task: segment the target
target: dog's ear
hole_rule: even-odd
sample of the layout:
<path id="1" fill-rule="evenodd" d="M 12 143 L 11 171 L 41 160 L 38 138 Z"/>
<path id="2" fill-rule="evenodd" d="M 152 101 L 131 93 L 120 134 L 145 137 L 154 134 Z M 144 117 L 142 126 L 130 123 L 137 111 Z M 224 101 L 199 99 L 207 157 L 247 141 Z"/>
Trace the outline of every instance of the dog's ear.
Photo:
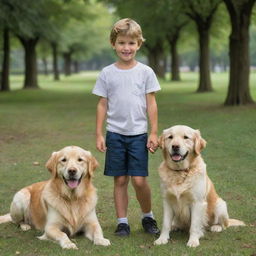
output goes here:
<path id="1" fill-rule="evenodd" d="M 56 169 L 57 167 L 57 158 L 58 152 L 53 152 L 51 156 L 47 162 L 46 164 L 46 168 L 51 172 L 53 176 L 55 176 L 57 171 Z"/>
<path id="2" fill-rule="evenodd" d="M 158 139 L 158 143 L 160 148 L 163 149 L 164 147 L 164 135 L 162 134 Z"/>
<path id="3" fill-rule="evenodd" d="M 201 134 L 199 130 L 196 130 L 195 135 L 195 152 L 198 156 L 202 150 L 206 147 L 206 142 L 201 136 Z"/>
<path id="4" fill-rule="evenodd" d="M 95 170 L 99 165 L 99 164 L 95 157 L 91 155 L 89 158 L 88 167 L 88 176 L 89 178 L 93 177 L 93 174 Z"/>

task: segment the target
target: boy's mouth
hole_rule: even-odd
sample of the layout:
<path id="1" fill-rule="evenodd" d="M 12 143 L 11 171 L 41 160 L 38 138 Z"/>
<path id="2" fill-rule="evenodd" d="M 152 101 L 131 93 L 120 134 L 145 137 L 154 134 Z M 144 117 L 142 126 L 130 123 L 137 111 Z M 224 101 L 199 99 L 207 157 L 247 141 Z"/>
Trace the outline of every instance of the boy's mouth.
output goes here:
<path id="1" fill-rule="evenodd" d="M 123 55 L 128 56 L 132 53 L 129 52 L 122 52 Z"/>

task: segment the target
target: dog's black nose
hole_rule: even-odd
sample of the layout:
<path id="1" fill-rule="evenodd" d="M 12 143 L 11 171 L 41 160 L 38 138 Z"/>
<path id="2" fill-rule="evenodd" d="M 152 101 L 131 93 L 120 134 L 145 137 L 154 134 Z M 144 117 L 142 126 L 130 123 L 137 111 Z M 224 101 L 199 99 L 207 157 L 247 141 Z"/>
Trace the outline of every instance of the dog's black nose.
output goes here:
<path id="1" fill-rule="evenodd" d="M 180 148 L 178 145 L 172 145 L 172 149 L 174 152 L 178 152 Z"/>
<path id="2" fill-rule="evenodd" d="M 68 170 L 68 174 L 71 176 L 74 176 L 76 174 L 77 170 L 75 168 L 71 168 Z"/>

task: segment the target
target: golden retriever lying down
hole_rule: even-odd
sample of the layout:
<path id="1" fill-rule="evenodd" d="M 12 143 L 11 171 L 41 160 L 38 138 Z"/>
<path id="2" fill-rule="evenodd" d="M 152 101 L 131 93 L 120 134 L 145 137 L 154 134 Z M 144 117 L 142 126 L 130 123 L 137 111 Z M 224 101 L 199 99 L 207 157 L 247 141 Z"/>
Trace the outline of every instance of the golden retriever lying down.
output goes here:
<path id="1" fill-rule="evenodd" d="M 19 225 L 23 231 L 30 229 L 32 226 L 45 232 L 39 239 L 44 240 L 53 240 L 59 243 L 62 248 L 69 249 L 77 249 L 77 246 L 69 239 L 68 235 L 73 236 L 78 232 L 83 231 L 86 237 L 92 241 L 97 245 L 101 245 L 106 246 L 110 245 L 110 241 L 104 238 L 101 227 L 99 223 L 95 212 L 95 208 L 97 201 L 96 191 L 91 181 L 93 172 L 98 165 L 96 159 L 92 156 L 90 152 L 75 146 L 68 146 L 57 152 L 53 152 L 46 165 L 52 176 L 50 180 L 36 183 L 22 189 L 16 193 L 11 204 L 10 213 L 0 217 L 0 223 L 9 222 L 11 221 Z"/>
<path id="2" fill-rule="evenodd" d="M 207 175 L 206 166 L 200 154 L 201 150 L 206 146 L 206 142 L 201 136 L 199 130 L 195 130 L 187 126 L 177 125 L 163 131 L 159 141 L 163 154 L 164 159 L 159 168 L 159 172 L 161 183 L 161 187 L 163 198 L 163 224 L 161 234 L 154 244 L 159 245 L 167 243 L 169 238 L 169 231 L 177 229 L 184 229 L 189 230 L 189 239 L 186 246 L 193 247 L 199 246 L 199 238 L 203 236 L 204 229 L 207 228 L 214 232 L 220 232 L 226 227 L 231 226 L 246 225 L 241 221 L 229 219 L 226 202 L 219 197 L 216 192 L 213 184 Z"/>

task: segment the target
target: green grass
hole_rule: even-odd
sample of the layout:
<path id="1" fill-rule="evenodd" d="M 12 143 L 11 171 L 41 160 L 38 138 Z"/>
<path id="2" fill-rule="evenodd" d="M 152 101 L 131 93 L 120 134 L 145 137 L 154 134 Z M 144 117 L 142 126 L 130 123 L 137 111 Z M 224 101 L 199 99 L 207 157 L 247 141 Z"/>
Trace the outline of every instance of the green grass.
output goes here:
<path id="1" fill-rule="evenodd" d="M 44 166 L 51 153 L 68 145 L 77 145 L 91 151 L 96 157 L 101 165 L 96 172 L 94 182 L 98 190 L 99 198 L 97 208 L 98 217 L 103 229 L 105 237 L 111 239 L 112 245 L 107 248 L 92 245 L 90 241 L 82 237 L 74 237 L 80 250 L 76 251 L 63 251 L 60 246 L 51 242 L 41 241 L 35 238 L 42 232 L 32 230 L 24 233 L 13 224 L 0 224 L 0 256 L 18 255 L 25 256 L 85 255 L 127 256 L 132 255 L 173 255 L 177 256 L 204 255 L 216 256 L 223 255 L 256 255 L 256 217 L 255 213 L 256 203 L 256 164 L 255 160 L 256 144 L 256 105 L 237 107 L 224 107 L 223 103 L 226 95 L 228 78 L 228 74 L 212 74 L 214 92 L 199 94 L 195 93 L 197 85 L 197 75 L 190 73 L 182 75 L 183 81 L 174 83 L 166 82 L 161 82 L 162 91 L 157 94 L 157 98 L 159 110 L 159 135 L 161 130 L 176 124 L 185 124 L 201 130 L 202 135 L 208 143 L 203 155 L 207 164 L 208 172 L 222 198 L 227 201 L 230 217 L 243 220 L 247 223 L 247 227 L 230 228 L 219 234 L 206 232 L 205 237 L 200 240 L 201 244 L 198 248 L 193 249 L 185 247 L 189 235 L 185 233 L 174 233 L 168 245 L 158 246 L 153 246 L 154 237 L 143 233 L 140 223 L 140 211 L 133 189 L 129 188 L 130 201 L 129 206 L 129 220 L 131 227 L 131 235 L 127 238 L 119 238 L 112 235 L 116 224 L 112 192 L 113 182 L 111 178 L 103 176 L 104 154 L 97 152 L 95 148 L 94 132 L 95 126 L 95 110 L 98 99 L 90 93 L 95 81 L 96 73 L 91 72 L 64 78 L 59 82 L 53 82 L 51 77 L 39 77 L 41 90 L 19 90 L 22 86 L 22 77 L 13 76 L 11 80 L 13 90 L 8 93 L 0 93 L 0 178 L 1 182 L 0 197 L 0 213 L 3 214 L 9 211 L 9 206 L 15 192 L 21 188 L 34 182 L 48 179 L 50 175 Z M 162 223 L 162 206 L 157 169 L 162 159 L 161 151 L 150 156 L 150 173 L 149 180 L 152 190 L 153 211 L 160 227 Z M 256 73 L 251 75 L 251 90 L 254 100 L 256 100 Z M 39 161 L 39 166 L 32 165 Z"/>

